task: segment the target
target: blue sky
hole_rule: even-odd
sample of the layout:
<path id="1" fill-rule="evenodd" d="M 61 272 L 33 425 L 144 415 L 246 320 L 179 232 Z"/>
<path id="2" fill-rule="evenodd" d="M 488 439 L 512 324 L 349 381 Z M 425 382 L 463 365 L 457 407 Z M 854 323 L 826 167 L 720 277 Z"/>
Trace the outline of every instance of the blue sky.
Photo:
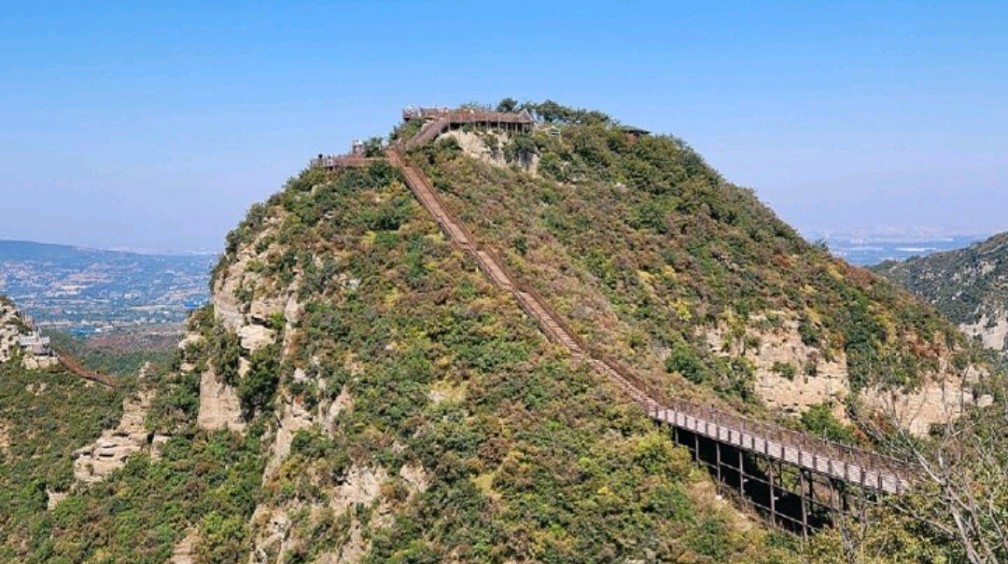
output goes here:
<path id="1" fill-rule="evenodd" d="M 216 250 L 250 205 L 274 192 L 315 153 L 343 151 L 352 138 L 388 133 L 405 105 L 550 98 L 572 105 L 600 109 L 625 122 L 683 137 L 731 181 L 751 188 L 786 220 L 808 233 L 862 230 L 986 233 L 1008 230 L 1008 2 L 736 2 L 582 2 L 565 3 L 331 2 L 96 2 L 83 11 L 75 1 L 5 5 L 0 32 L 0 237 L 160 251 Z"/>

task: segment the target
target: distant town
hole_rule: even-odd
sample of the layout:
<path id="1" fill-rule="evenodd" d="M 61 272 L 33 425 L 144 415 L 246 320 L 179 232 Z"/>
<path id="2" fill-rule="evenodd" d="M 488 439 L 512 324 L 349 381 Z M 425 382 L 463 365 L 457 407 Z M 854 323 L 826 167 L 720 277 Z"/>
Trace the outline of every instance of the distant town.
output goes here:
<path id="1" fill-rule="evenodd" d="M 5 294 L 42 329 L 60 330 L 84 337 L 130 327 L 177 326 L 183 322 L 189 310 L 199 307 L 207 302 L 209 273 L 217 257 L 213 255 L 154 255 L 87 249 L 67 246 L 15 241 L 0 241 L 0 294 Z"/>

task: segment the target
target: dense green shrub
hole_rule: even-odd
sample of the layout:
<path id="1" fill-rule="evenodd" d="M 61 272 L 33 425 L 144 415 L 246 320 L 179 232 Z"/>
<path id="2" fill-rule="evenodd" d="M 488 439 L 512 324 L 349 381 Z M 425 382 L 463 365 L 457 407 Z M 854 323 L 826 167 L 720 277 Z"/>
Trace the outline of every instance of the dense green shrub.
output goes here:
<path id="1" fill-rule="evenodd" d="M 32 553 L 41 561 L 54 556 L 53 540 L 49 538 L 54 526 L 54 518 L 47 510 L 48 491 L 63 492 L 73 487 L 72 452 L 96 439 L 103 428 L 114 425 L 121 416 L 122 391 L 91 385 L 74 375 L 61 371 L 27 371 L 15 363 L 0 364 L 0 428 L 8 444 L 0 449 L 0 527 L 0 561 L 16 561 Z"/>
<path id="2" fill-rule="evenodd" d="M 730 312 L 749 320 L 783 311 L 799 317 L 798 330 L 804 345 L 817 348 L 821 359 L 833 360 L 844 353 L 851 373 L 852 392 L 876 384 L 911 389 L 938 366 L 907 343 L 917 340 L 954 349 L 965 345 L 952 327 L 923 305 L 876 277 L 831 258 L 826 250 L 808 243 L 757 200 L 753 191 L 730 185 L 682 140 L 667 135 L 646 135 L 632 138 L 612 119 L 550 102 L 522 105 L 551 127 L 538 129 L 530 138 L 516 137 L 540 154 L 539 179 L 532 180 L 519 171 L 496 169 L 456 151 L 429 146 L 417 151 L 417 159 L 478 239 L 493 247 L 501 241 L 524 241 L 525 250 L 508 256 L 511 265 L 537 283 L 559 311 L 570 313 L 581 304 L 607 302 L 621 325 L 608 317 L 604 324 L 584 324 L 577 328 L 646 371 L 661 367 L 729 397 L 755 398 L 743 380 L 752 371 L 737 362 L 717 367 L 703 339 L 685 338 L 726 322 Z M 671 356 L 659 360 L 643 351 L 671 349 Z"/>
<path id="3" fill-rule="evenodd" d="M 830 405 L 822 402 L 811 407 L 801 415 L 801 424 L 808 431 L 826 439 L 846 444 L 856 444 L 857 438 L 853 430 L 839 422 L 834 416 Z"/>
<path id="4" fill-rule="evenodd" d="M 240 339 L 236 333 L 219 326 L 213 335 L 210 356 L 212 366 L 218 378 L 229 385 L 235 386 L 238 382 L 241 351 Z"/>
<path id="5" fill-rule="evenodd" d="M 256 351 L 250 356 L 248 373 L 240 379 L 237 386 L 238 394 L 244 417 L 250 420 L 254 415 L 271 409 L 280 378 L 279 369 L 280 346 L 273 343 Z"/>

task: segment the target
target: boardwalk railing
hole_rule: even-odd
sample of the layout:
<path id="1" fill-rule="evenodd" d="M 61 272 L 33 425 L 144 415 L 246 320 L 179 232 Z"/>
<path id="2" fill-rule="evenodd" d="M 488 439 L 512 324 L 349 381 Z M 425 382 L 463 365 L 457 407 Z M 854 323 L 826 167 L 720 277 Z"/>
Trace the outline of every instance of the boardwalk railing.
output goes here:
<path id="1" fill-rule="evenodd" d="M 108 387 L 115 387 L 118 383 L 115 378 L 87 369 L 75 358 L 70 354 L 63 352 L 57 352 L 56 355 L 59 363 L 72 373 L 79 377 L 99 383 Z"/>
<path id="2" fill-rule="evenodd" d="M 411 149 L 429 142 L 445 131 L 453 127 L 469 125 L 482 125 L 495 127 L 508 126 L 531 128 L 535 123 L 533 118 L 526 112 L 519 113 L 487 111 L 471 109 L 451 110 L 435 110 L 419 109 L 417 116 L 432 120 L 424 123 L 419 132 L 402 144 L 405 149 Z"/>

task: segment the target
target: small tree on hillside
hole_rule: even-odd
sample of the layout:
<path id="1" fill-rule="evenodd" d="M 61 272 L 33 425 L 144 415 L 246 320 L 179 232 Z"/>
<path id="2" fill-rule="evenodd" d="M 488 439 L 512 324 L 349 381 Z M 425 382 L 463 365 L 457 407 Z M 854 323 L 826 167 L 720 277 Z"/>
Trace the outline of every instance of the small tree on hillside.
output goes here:
<path id="1" fill-rule="evenodd" d="M 517 110 L 518 104 L 517 100 L 510 97 L 506 97 L 499 102 L 497 106 L 497 111 L 502 112 L 513 112 Z"/>

